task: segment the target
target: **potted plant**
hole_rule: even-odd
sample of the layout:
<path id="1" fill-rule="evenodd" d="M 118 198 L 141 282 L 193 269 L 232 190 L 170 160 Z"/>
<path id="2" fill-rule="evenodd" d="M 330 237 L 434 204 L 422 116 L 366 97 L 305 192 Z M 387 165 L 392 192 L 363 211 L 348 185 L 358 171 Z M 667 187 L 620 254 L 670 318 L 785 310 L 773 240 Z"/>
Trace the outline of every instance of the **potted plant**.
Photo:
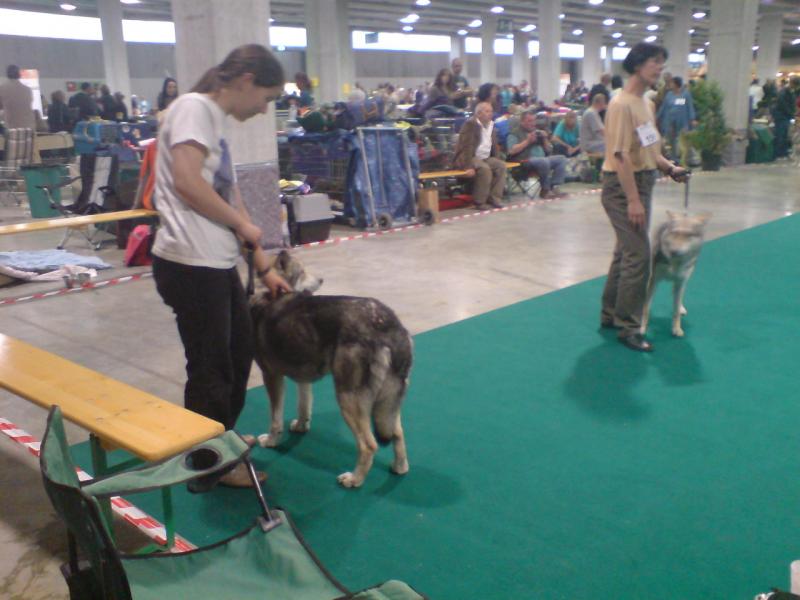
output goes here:
<path id="1" fill-rule="evenodd" d="M 691 87 L 691 92 L 696 111 L 698 124 L 696 128 L 687 134 L 687 139 L 692 146 L 700 152 L 703 170 L 719 170 L 722 160 L 722 156 L 725 149 L 731 141 L 731 131 L 726 125 L 723 110 L 723 94 L 717 82 L 702 80 Z"/>

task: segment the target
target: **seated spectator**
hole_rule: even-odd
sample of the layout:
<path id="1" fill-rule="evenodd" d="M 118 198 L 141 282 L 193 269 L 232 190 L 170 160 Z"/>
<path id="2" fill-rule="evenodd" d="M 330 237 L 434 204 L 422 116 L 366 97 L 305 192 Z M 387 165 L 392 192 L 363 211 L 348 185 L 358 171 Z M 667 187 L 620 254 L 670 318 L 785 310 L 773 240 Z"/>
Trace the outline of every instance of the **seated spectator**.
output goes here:
<path id="1" fill-rule="evenodd" d="M 556 188 L 564 182 L 567 157 L 559 155 L 552 155 L 552 149 L 549 130 L 546 121 L 540 119 L 537 123 L 537 116 L 531 111 L 526 111 L 509 135 L 507 141 L 509 160 L 525 163 L 539 175 L 541 187 L 541 198 L 556 198 L 566 196 Z"/>
<path id="2" fill-rule="evenodd" d="M 69 111 L 65 101 L 65 96 L 63 91 L 58 90 L 51 94 L 51 103 L 48 109 L 48 128 L 51 133 L 54 133 L 72 130 L 72 123 L 69 115 Z"/>
<path id="3" fill-rule="evenodd" d="M 166 110 L 170 103 L 178 97 L 178 87 L 177 82 L 174 78 L 168 77 L 163 80 L 162 89 L 157 98 L 157 106 L 159 111 Z"/>
<path id="4" fill-rule="evenodd" d="M 467 171 L 467 176 L 475 178 L 473 190 L 473 201 L 476 208 L 481 210 L 487 208 L 487 203 L 495 207 L 500 207 L 505 185 L 506 165 L 500 158 L 501 153 L 496 131 L 492 119 L 492 106 L 485 101 L 476 105 L 474 117 L 466 121 L 460 131 L 454 152 L 453 167 Z"/>
<path id="5" fill-rule="evenodd" d="M 436 77 L 434 84 L 429 90 L 425 102 L 422 107 L 421 111 L 424 116 L 433 109 L 439 106 L 450 106 L 455 107 L 454 101 L 459 94 L 452 72 L 449 69 L 445 68 L 440 70 Z"/>
<path id="6" fill-rule="evenodd" d="M 594 96 L 590 107 L 583 113 L 580 126 L 580 145 L 582 150 L 588 155 L 602 157 L 605 152 L 604 127 L 603 121 L 600 115 L 605 111 L 607 104 L 606 98 L 604 94 L 600 93 Z"/>
<path id="7" fill-rule="evenodd" d="M 476 109 L 477 107 L 477 103 L 485 102 L 489 103 L 493 111 L 493 117 L 496 118 L 502 115 L 502 107 L 499 98 L 499 87 L 493 83 L 484 83 L 479 87 L 476 98 Z"/>
<path id="8" fill-rule="evenodd" d="M 570 158 L 576 156 L 580 153 L 579 138 L 579 131 L 576 111 L 569 111 L 557 125 L 552 137 L 553 149 L 553 154 L 560 154 Z"/>
<path id="9" fill-rule="evenodd" d="M 297 72 L 295 75 L 295 84 L 300 91 L 298 106 L 301 108 L 305 108 L 313 106 L 314 100 L 311 92 L 313 88 L 310 78 L 303 72 Z"/>

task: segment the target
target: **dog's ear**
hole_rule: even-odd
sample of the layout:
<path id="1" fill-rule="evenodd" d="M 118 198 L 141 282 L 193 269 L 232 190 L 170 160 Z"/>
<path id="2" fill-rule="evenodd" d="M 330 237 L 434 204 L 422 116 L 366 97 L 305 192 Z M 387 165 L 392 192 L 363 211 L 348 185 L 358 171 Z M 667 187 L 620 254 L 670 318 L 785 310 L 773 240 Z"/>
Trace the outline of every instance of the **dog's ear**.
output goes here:
<path id="1" fill-rule="evenodd" d="M 708 211 L 703 211 L 705 212 L 698 213 L 695 217 L 700 223 L 704 225 L 709 221 L 712 216 L 713 213 L 712 213 Z"/>
<path id="2" fill-rule="evenodd" d="M 276 261 L 276 265 L 279 270 L 285 272 L 288 268 L 289 263 L 291 258 L 289 253 L 285 250 L 281 250 L 277 257 Z"/>

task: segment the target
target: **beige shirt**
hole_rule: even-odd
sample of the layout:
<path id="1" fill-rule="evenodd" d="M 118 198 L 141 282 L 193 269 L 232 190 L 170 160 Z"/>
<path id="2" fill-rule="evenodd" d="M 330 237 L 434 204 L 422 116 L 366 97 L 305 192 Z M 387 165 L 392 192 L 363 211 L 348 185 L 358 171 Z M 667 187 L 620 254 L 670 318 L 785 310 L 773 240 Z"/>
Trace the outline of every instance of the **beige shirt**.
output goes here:
<path id="1" fill-rule="evenodd" d="M 31 128 L 35 130 L 36 124 L 33 109 L 33 91 L 18 80 L 8 80 L 0 86 L 0 106 L 3 110 L 3 117 L 5 125 L 8 129 L 17 128 Z"/>
<path id="2" fill-rule="evenodd" d="M 661 151 L 661 139 L 656 131 L 657 141 L 643 148 L 637 128 L 650 126 L 652 130 L 656 130 L 655 119 L 651 103 L 646 99 L 623 90 L 609 103 L 605 119 L 605 136 L 606 144 L 605 157 L 602 169 L 609 172 L 617 172 L 620 161 L 615 157 L 615 153 L 627 153 L 630 157 L 634 172 L 657 169 L 657 159 Z"/>
<path id="3" fill-rule="evenodd" d="M 476 151 L 476 158 L 483 160 L 487 159 L 491 155 L 492 145 L 492 133 L 494 124 L 491 120 L 488 125 L 485 126 L 478 122 L 481 128 L 481 141 Z"/>

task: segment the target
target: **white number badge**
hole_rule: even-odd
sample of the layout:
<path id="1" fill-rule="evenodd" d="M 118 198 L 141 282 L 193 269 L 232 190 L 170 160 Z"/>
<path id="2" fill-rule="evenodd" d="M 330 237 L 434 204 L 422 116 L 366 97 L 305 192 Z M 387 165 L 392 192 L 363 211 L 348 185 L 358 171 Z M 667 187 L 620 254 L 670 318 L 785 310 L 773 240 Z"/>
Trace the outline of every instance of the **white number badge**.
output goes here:
<path id="1" fill-rule="evenodd" d="M 649 122 L 636 128 L 637 133 L 641 143 L 642 147 L 648 147 L 656 143 L 660 139 L 657 131 L 651 122 Z"/>

